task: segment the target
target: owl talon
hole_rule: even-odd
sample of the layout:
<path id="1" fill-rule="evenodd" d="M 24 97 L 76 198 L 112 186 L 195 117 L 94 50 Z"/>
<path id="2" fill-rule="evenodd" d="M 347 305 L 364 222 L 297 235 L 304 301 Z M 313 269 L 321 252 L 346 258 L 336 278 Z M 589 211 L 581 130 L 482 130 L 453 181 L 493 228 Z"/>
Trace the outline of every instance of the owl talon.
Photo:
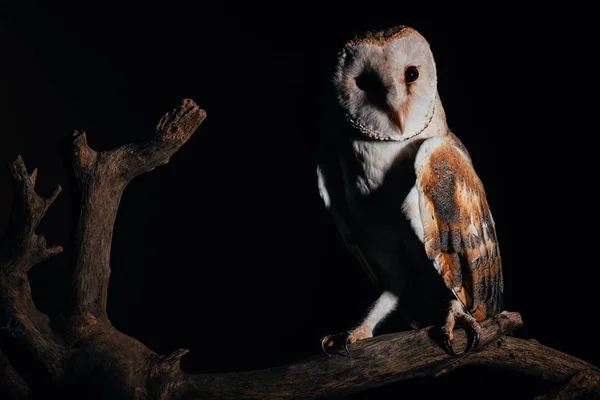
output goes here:
<path id="1" fill-rule="evenodd" d="M 478 348 L 480 341 L 480 335 L 479 331 L 475 331 L 473 342 L 473 344 L 471 348 L 471 350 L 474 350 Z"/>
<path id="2" fill-rule="evenodd" d="M 480 341 L 480 331 L 481 329 L 476 319 L 469 313 L 464 310 L 458 301 L 454 300 L 452 302 L 446 318 L 446 324 L 442 327 L 442 331 L 445 338 L 444 341 L 444 346 L 450 355 L 456 355 L 452 348 L 451 342 L 452 338 L 452 332 L 455 328 L 455 324 L 458 323 L 465 329 L 468 337 L 467 344 L 463 354 L 478 348 Z"/>
<path id="3" fill-rule="evenodd" d="M 326 348 L 335 349 L 340 349 L 343 342 L 343 347 L 347 356 L 351 359 L 351 356 L 348 347 L 349 340 L 350 336 L 350 332 L 343 332 L 338 334 L 330 335 L 326 336 L 321 339 L 321 345 L 323 350 L 326 354 L 331 355 Z"/>
<path id="4" fill-rule="evenodd" d="M 455 356 L 456 354 L 453 348 L 451 340 L 449 334 L 445 333 L 444 334 L 444 338 L 443 345 L 444 343 L 444 348 L 448 354 L 452 355 L 450 356 Z"/>
<path id="5" fill-rule="evenodd" d="M 473 331 L 471 336 L 469 336 L 466 348 L 462 354 L 464 354 L 477 349 L 480 343 L 480 333 L 477 331 Z M 456 356 L 457 355 L 453 348 L 452 341 L 449 334 L 444 330 L 443 336 L 444 334 L 443 345 L 445 351 L 452 356 Z M 469 334 L 469 329 L 467 329 L 467 334 Z"/>
<path id="6" fill-rule="evenodd" d="M 472 316 L 465 314 L 462 318 L 462 324 L 468 336 L 468 340 L 467 345 L 464 352 L 467 353 L 467 352 L 476 350 L 478 348 L 480 341 L 480 327 L 476 320 Z"/>

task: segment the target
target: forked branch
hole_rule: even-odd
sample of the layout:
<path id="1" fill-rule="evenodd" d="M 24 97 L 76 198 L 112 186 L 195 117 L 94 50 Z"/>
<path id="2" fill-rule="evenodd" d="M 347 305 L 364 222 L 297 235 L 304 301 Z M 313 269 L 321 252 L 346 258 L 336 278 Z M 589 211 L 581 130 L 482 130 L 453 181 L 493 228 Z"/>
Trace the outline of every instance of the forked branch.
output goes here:
<path id="1" fill-rule="evenodd" d="M 66 349 L 62 340 L 52 332 L 48 317 L 37 310 L 33 302 L 27 274 L 31 267 L 61 252 L 61 246 L 48 246 L 44 237 L 35 232 L 50 205 L 54 202 L 61 190 L 60 185 L 49 198 L 44 198 L 35 193 L 36 169 L 30 176 L 20 155 L 16 161 L 10 163 L 9 168 L 13 184 L 14 199 L 10 225 L 7 233 L 0 243 L 0 309 L 4 312 L 0 316 L 0 325 L 15 338 L 15 346 L 5 350 L 19 351 L 21 357 L 32 360 L 30 373 L 46 376 L 50 380 L 61 377 L 64 369 L 64 356 Z M 12 367 L 7 363 L 7 373 L 12 373 Z"/>
<path id="2" fill-rule="evenodd" d="M 37 235 L 35 231 L 48 209 L 58 196 L 62 189 L 59 185 L 50 198 L 44 199 L 35 192 L 35 186 L 37 175 L 37 169 L 29 176 L 22 158 L 19 156 L 16 161 L 10 163 L 9 168 L 13 182 L 14 198 L 13 212 L 11 218 L 11 222 L 7 233 L 0 244 L 0 266 L 4 275 L 25 275 L 31 267 L 61 252 L 62 248 L 58 246 L 48 247 L 43 236 Z"/>
<path id="3" fill-rule="evenodd" d="M 114 224 L 123 190 L 130 181 L 137 176 L 169 161 L 170 157 L 187 141 L 206 117 L 205 111 L 200 109 L 193 101 L 186 99 L 176 109 L 162 117 L 151 140 L 143 143 L 127 144 L 106 152 L 96 152 L 88 146 L 85 133 L 76 132 L 73 166 L 81 188 L 81 211 L 78 224 L 74 288 L 75 308 L 71 321 L 74 340 L 78 340 L 96 329 L 95 324 L 110 324 L 106 315 L 107 295 L 110 272 L 110 254 Z"/>

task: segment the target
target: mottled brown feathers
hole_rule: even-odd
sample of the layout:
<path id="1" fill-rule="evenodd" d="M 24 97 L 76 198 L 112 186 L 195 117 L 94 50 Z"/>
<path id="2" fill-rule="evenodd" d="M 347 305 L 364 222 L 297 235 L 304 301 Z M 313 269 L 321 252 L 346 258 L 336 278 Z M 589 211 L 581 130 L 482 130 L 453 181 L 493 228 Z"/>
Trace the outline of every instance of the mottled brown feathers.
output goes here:
<path id="1" fill-rule="evenodd" d="M 453 134 L 447 138 L 438 138 L 427 140 L 420 151 L 425 152 L 423 157 L 418 157 L 417 178 L 420 200 L 421 217 L 424 225 L 426 251 L 429 258 L 436 262 L 445 283 L 479 321 L 502 310 L 502 269 L 498 243 L 494 224 L 486 198 L 484 188 L 460 142 Z"/>
<path id="2" fill-rule="evenodd" d="M 392 40 L 397 39 L 412 34 L 422 37 L 422 35 L 412 28 L 402 25 L 396 26 L 388 29 L 375 31 L 368 31 L 355 37 L 346 43 L 346 46 L 350 46 L 358 44 L 374 44 L 379 46 L 383 46 Z M 427 41 L 423 38 L 425 42 Z"/>

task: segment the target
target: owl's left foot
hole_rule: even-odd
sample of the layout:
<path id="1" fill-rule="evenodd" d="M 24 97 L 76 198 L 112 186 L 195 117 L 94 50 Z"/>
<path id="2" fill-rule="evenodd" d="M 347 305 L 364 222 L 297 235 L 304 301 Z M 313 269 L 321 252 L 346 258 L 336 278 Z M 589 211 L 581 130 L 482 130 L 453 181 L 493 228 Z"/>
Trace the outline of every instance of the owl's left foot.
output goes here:
<path id="1" fill-rule="evenodd" d="M 373 337 L 373 330 L 365 326 L 360 326 L 353 330 L 326 336 L 321 339 L 321 345 L 323 350 L 326 354 L 330 355 L 327 349 L 332 350 L 337 350 L 343 348 L 348 357 L 351 357 L 350 353 L 348 349 L 348 345 L 357 341 Z"/>
<path id="2" fill-rule="evenodd" d="M 479 345 L 481 328 L 476 319 L 464 310 L 462 306 L 458 300 L 452 300 L 446 319 L 446 322 L 442 328 L 444 346 L 447 352 L 451 355 L 456 355 L 452 346 L 453 332 L 455 326 L 457 322 L 466 330 L 468 337 L 467 346 L 464 352 L 476 349 Z"/>

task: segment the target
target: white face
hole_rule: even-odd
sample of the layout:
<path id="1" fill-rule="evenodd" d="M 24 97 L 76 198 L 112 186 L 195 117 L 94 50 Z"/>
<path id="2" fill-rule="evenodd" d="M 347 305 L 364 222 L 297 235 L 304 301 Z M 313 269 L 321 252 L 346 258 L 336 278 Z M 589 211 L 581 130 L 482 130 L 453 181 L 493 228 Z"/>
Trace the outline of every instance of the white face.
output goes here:
<path id="1" fill-rule="evenodd" d="M 375 41 L 364 41 L 347 45 L 341 53 L 334 81 L 339 101 L 351 123 L 364 134 L 374 139 L 389 140 L 403 140 L 416 135 L 425 129 L 432 117 L 437 91 L 437 81 L 435 63 L 428 43 L 417 33 L 409 33 L 381 44 Z"/>

